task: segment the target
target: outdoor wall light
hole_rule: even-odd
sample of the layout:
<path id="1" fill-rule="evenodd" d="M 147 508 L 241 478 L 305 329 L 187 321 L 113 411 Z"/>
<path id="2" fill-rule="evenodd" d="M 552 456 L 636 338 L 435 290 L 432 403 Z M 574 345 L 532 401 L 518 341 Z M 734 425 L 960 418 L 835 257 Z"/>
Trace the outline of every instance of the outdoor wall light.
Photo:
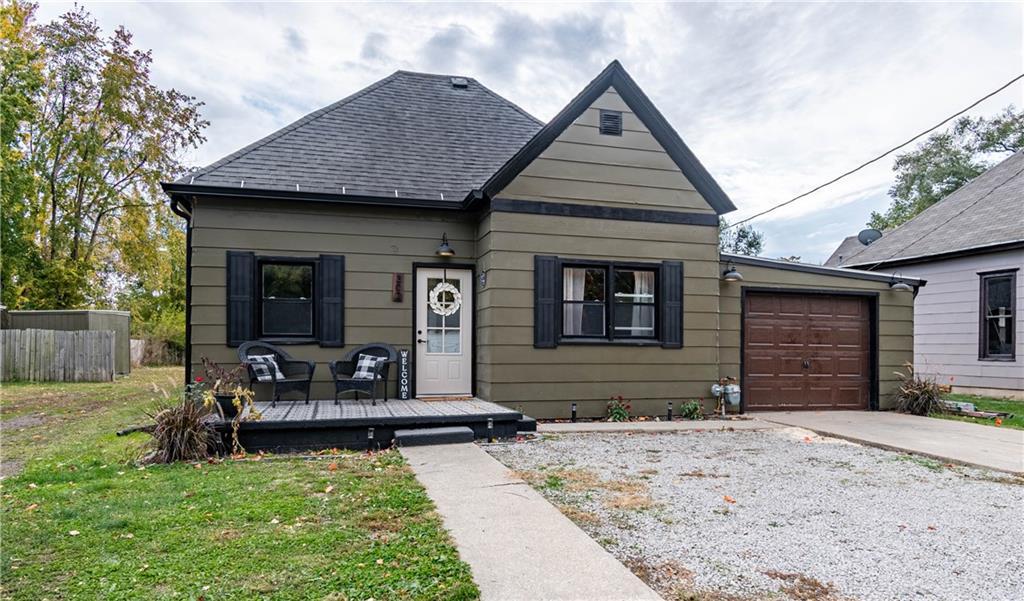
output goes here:
<path id="1" fill-rule="evenodd" d="M 442 257 L 450 257 L 455 256 L 456 253 L 450 245 L 447 238 L 447 234 L 443 232 L 442 241 L 436 251 L 436 255 Z"/>
<path id="2" fill-rule="evenodd" d="M 891 290 L 895 291 L 904 292 L 912 292 L 913 288 L 909 285 L 901 280 L 897 281 L 894 275 L 890 282 L 889 286 Z"/>
<path id="3" fill-rule="evenodd" d="M 722 274 L 722 279 L 727 282 L 738 282 L 743 281 L 743 277 L 740 272 L 737 271 L 731 261 L 728 265 L 727 270 Z"/>

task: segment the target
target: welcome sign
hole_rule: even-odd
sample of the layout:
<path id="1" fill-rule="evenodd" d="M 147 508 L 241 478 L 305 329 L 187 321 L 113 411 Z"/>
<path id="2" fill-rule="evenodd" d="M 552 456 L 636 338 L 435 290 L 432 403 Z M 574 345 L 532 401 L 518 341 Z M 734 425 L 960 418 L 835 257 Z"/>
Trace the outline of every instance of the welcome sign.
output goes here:
<path id="1" fill-rule="evenodd" d="M 411 394 L 410 375 L 410 351 L 407 349 L 401 349 L 398 351 L 399 357 L 398 390 L 398 396 L 400 400 L 408 400 Z"/>

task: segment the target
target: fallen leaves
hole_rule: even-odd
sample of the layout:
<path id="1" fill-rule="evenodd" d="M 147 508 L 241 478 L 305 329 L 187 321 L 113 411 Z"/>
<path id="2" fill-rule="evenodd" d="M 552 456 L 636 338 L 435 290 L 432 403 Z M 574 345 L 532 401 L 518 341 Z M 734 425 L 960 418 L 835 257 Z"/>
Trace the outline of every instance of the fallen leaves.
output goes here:
<path id="1" fill-rule="evenodd" d="M 39 507 L 38 503 L 33 503 L 29 505 L 28 505 L 25 510 L 29 512 L 36 510 Z"/>
<path id="2" fill-rule="evenodd" d="M 334 485 L 330 485 L 325 488 L 324 492 L 327 494 L 331 493 L 334 489 Z"/>
<path id="3" fill-rule="evenodd" d="M 81 533 L 80 532 L 76 530 L 72 530 L 67 533 L 71 536 L 77 536 Z"/>
<path id="4" fill-rule="evenodd" d="M 338 470 L 338 466 L 337 462 L 331 462 L 327 467 L 328 470 L 333 472 Z"/>
<path id="5" fill-rule="evenodd" d="M 731 504 L 735 504 L 737 501 L 732 497 L 728 495 L 723 495 L 723 500 L 727 503 Z"/>

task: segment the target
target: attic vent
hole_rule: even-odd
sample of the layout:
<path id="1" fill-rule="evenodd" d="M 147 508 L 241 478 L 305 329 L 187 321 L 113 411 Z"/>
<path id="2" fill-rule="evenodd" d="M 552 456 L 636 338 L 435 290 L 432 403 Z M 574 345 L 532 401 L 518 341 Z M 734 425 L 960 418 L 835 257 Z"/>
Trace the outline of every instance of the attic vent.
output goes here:
<path id="1" fill-rule="evenodd" d="M 453 88 L 459 89 L 463 89 L 468 88 L 468 79 L 461 77 L 452 77 L 450 81 Z"/>
<path id="2" fill-rule="evenodd" d="M 600 110 L 600 134 L 622 136 L 622 113 L 618 111 Z"/>

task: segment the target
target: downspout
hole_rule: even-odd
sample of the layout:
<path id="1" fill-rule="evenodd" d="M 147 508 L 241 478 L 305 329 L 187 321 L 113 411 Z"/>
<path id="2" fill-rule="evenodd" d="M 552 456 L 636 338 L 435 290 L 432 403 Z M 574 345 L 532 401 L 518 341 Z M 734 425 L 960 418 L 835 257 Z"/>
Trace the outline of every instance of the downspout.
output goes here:
<path id="1" fill-rule="evenodd" d="M 185 318 L 184 383 L 186 387 L 192 380 L 191 376 L 192 356 L 192 335 L 191 328 L 192 298 L 192 211 L 193 207 L 191 199 L 187 200 L 176 196 L 172 196 L 170 207 L 173 212 L 186 220 L 186 271 Z"/>

